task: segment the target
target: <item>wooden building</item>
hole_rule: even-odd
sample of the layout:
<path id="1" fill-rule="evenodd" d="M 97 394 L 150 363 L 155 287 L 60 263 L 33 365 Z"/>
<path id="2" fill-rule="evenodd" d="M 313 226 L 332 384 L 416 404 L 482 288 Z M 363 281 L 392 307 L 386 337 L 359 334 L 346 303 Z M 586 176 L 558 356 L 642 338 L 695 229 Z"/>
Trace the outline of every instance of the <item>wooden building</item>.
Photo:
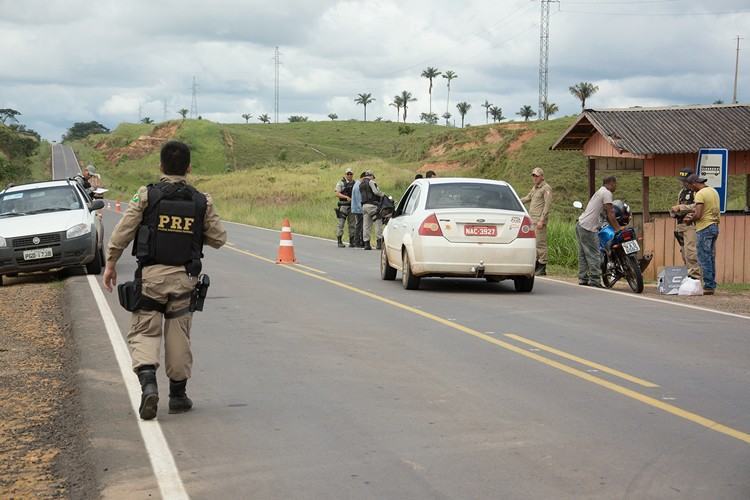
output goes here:
<path id="1" fill-rule="evenodd" d="M 728 175 L 745 175 L 746 207 L 750 207 L 750 105 L 712 105 L 657 108 L 639 108 L 596 110 L 585 110 L 553 146 L 551 150 L 580 150 L 588 159 L 588 181 L 590 195 L 596 191 L 595 176 L 597 170 L 631 170 L 642 172 L 643 215 L 639 218 L 645 252 L 653 251 L 654 259 L 645 277 L 653 279 L 660 266 L 682 265 L 678 246 L 673 235 L 674 221 L 665 214 L 651 214 L 649 208 L 650 177 L 676 177 L 681 168 L 697 165 L 699 148 L 724 148 L 729 150 Z M 750 283 L 750 218 L 746 211 L 727 212 L 721 216 L 720 236 L 717 242 L 717 282 Z"/>

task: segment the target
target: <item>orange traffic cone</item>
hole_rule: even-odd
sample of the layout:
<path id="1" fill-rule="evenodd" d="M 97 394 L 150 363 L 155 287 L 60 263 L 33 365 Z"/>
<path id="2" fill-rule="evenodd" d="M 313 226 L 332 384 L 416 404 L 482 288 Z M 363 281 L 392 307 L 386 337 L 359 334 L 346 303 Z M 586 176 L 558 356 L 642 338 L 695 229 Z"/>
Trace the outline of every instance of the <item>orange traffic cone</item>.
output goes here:
<path id="1" fill-rule="evenodd" d="M 115 204 L 115 211 L 117 212 L 121 212 L 121 206 L 120 201 L 116 201 Z"/>
<path id="2" fill-rule="evenodd" d="M 282 225 L 280 240 L 280 244 L 276 263 L 281 264 L 296 263 L 292 238 L 292 233 L 289 221 L 285 218 Z"/>

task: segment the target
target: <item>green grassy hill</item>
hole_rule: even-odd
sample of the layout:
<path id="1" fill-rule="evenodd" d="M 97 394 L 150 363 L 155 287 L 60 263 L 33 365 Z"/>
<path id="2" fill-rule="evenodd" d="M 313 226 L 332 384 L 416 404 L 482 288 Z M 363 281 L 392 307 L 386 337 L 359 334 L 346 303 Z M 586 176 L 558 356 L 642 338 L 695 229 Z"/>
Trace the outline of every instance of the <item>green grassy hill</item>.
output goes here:
<path id="1" fill-rule="evenodd" d="M 194 182 L 202 189 L 212 194 L 222 215 L 230 219 L 274 228 L 285 217 L 290 217 L 297 231 L 331 237 L 335 228 L 333 188 L 344 168 L 350 166 L 357 171 L 373 169 L 382 188 L 397 199 L 418 171 L 435 170 L 442 176 L 473 176 L 508 180 L 522 196 L 531 186 L 530 170 L 541 165 L 554 191 L 553 217 L 564 222 L 573 218 L 572 200 L 587 200 L 586 161 L 579 152 L 553 152 L 548 149 L 573 122 L 573 116 L 548 121 L 516 122 L 456 129 L 435 125 L 410 125 L 408 134 L 400 133 L 404 126 L 397 123 L 342 121 L 283 124 L 219 124 L 204 120 L 172 121 L 156 125 L 122 124 L 109 134 L 94 135 L 72 144 L 82 162 L 96 164 L 113 196 L 127 200 L 138 187 L 158 178 L 158 150 L 165 139 L 174 138 L 188 143 L 192 147 Z M 667 209 L 673 202 L 679 187 L 674 179 L 653 179 L 651 189 L 651 211 Z M 641 182 L 639 172 L 619 172 L 618 196 L 628 200 L 636 211 L 641 208 Z M 731 179 L 730 210 L 744 207 L 744 178 Z"/>

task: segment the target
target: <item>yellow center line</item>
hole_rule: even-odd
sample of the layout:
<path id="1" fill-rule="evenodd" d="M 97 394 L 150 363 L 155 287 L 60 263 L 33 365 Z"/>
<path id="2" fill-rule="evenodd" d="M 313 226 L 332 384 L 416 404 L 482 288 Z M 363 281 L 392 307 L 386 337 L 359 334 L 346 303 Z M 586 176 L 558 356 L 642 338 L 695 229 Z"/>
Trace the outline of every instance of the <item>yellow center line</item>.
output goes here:
<path id="1" fill-rule="evenodd" d="M 650 388 L 655 388 L 660 386 L 648 381 L 625 373 L 598 363 L 584 359 L 574 355 L 520 336 L 515 334 L 505 334 L 505 336 L 527 344 L 580 364 L 590 367 L 642 386 Z"/>
<path id="2" fill-rule="evenodd" d="M 750 445 L 750 434 L 732 428 L 697 414 L 603 379 L 509 343 L 495 338 L 455 322 L 355 287 L 350 285 L 291 266 L 283 266 L 287 269 L 350 291 L 412 313 L 487 342 L 566 373 L 610 390 L 647 405 L 661 410 L 709 429 L 727 435 Z M 273 260 L 237 248 L 231 247 L 229 249 L 258 259 L 267 262 L 276 264 Z"/>

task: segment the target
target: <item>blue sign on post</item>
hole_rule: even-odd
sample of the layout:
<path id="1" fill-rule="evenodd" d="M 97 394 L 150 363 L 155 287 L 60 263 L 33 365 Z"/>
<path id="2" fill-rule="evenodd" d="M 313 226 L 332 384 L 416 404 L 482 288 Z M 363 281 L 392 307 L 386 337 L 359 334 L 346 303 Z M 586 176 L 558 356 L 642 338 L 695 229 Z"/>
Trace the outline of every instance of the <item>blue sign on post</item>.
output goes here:
<path id="1" fill-rule="evenodd" d="M 707 185 L 713 187 L 718 192 L 720 200 L 720 212 L 725 213 L 726 209 L 728 169 L 728 150 L 719 148 L 701 148 L 698 154 L 698 166 L 697 170 L 699 176 L 707 179 Z"/>

